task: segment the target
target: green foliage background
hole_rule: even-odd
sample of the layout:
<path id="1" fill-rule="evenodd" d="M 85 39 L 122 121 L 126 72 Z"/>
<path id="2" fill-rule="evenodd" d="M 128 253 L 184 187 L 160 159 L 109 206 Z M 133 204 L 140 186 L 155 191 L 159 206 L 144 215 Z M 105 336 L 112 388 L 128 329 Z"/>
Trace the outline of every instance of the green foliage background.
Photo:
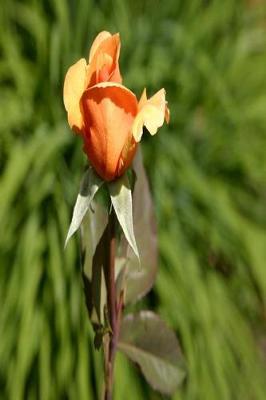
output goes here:
<path id="1" fill-rule="evenodd" d="M 102 385 L 101 356 L 92 349 L 92 332 L 87 320 L 80 276 L 77 239 L 71 241 L 67 250 L 63 252 L 63 244 L 85 160 L 80 140 L 70 132 L 62 102 L 62 88 L 65 72 L 72 63 L 86 55 L 93 39 L 100 30 L 120 31 L 122 41 L 121 68 L 126 84 L 139 95 L 145 85 L 150 95 L 162 87 L 166 88 L 172 118 L 169 126 L 163 127 L 154 139 L 146 135 L 142 146 L 156 206 L 160 246 L 159 275 L 154 289 L 143 305 L 157 310 L 178 333 L 187 364 L 188 375 L 185 383 L 172 399 L 179 400 L 266 399 L 265 363 L 266 239 L 266 156 L 266 13 L 264 2 L 228 0 L 201 1 L 166 0 L 102 1 L 84 0 L 1 0 L 0 8 L 0 305 L 0 398 L 9 400 L 98 399 Z M 120 354 L 117 358 L 115 400 L 160 399 L 164 397 L 152 391 L 136 369 Z"/>

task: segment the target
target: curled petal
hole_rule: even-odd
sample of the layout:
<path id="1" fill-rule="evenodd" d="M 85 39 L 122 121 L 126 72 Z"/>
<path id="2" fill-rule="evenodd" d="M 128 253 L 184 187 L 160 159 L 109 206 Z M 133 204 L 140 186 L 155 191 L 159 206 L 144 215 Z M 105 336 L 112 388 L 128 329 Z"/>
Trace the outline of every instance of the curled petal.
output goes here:
<path id="1" fill-rule="evenodd" d="M 85 142 L 85 151 L 92 164 L 100 176 L 105 180 L 109 181 L 121 175 L 131 161 L 135 153 L 136 144 L 132 137 L 131 129 L 133 121 L 137 113 L 137 100 L 134 94 L 122 85 L 108 82 L 104 82 L 96 85 L 88 89 L 84 94 L 82 99 L 82 103 L 85 121 L 86 121 L 84 138 Z"/>
<path id="2" fill-rule="evenodd" d="M 83 58 L 69 68 L 66 75 L 64 83 L 63 95 L 63 99 L 66 110 L 68 114 L 68 120 L 70 127 L 79 133 L 82 129 L 83 125 L 83 117 L 80 108 L 80 100 L 85 89 L 86 75 L 86 60 Z"/>
<path id="3" fill-rule="evenodd" d="M 167 123 L 168 125 L 170 121 L 170 111 L 167 105 L 166 104 L 165 111 L 165 119 Z"/>
<path id="4" fill-rule="evenodd" d="M 146 88 L 144 88 L 144 89 L 138 104 L 138 109 L 141 110 L 143 106 L 144 106 L 147 101 L 147 97 Z"/>
<path id="5" fill-rule="evenodd" d="M 132 91 L 123 85 L 119 83 L 107 81 L 105 82 L 101 82 L 91 87 L 91 89 L 95 88 L 97 89 L 106 88 L 110 88 L 114 90 L 118 89 L 117 90 L 121 93 L 123 93 L 132 98 L 133 96 L 136 101 L 137 106 L 138 108 L 138 103 L 135 95 Z"/>
<path id="6" fill-rule="evenodd" d="M 89 55 L 89 64 L 92 60 L 92 59 L 94 56 L 99 47 L 104 40 L 111 37 L 112 36 L 109 32 L 105 31 L 103 31 L 99 33 L 95 39 L 91 47 Z"/>
<path id="7" fill-rule="evenodd" d="M 133 135 L 136 142 L 140 142 L 143 132 L 143 126 L 145 126 L 150 133 L 152 135 L 156 134 L 157 130 L 163 125 L 165 118 L 168 124 L 169 120 L 169 111 L 167 107 L 167 103 L 165 99 L 165 91 L 163 88 L 148 100 L 146 94 L 146 88 L 144 91 L 139 102 L 138 107 L 138 113 L 133 123 L 132 130 Z"/>
<path id="8" fill-rule="evenodd" d="M 107 32 L 103 32 L 98 35 L 95 41 L 90 52 L 89 62 L 87 77 L 87 88 L 103 81 L 110 81 L 120 83 L 122 82 L 122 80 L 119 69 L 118 61 L 120 53 L 120 38 L 119 34 L 111 35 Z"/>
<path id="9" fill-rule="evenodd" d="M 96 61 L 96 82 L 103 82 L 108 81 L 108 80 L 110 76 L 110 72 L 109 72 L 111 69 L 113 64 L 113 60 L 111 56 L 109 54 L 105 53 L 100 53 L 97 58 Z"/>

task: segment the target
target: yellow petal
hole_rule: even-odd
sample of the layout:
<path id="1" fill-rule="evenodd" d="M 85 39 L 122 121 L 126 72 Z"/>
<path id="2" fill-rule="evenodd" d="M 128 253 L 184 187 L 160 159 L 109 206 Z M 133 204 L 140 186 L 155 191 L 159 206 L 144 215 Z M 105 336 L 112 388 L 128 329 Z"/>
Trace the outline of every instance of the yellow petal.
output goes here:
<path id="1" fill-rule="evenodd" d="M 86 75 L 86 60 L 83 58 L 69 68 L 66 75 L 64 84 L 63 95 L 64 104 L 67 112 L 68 112 L 68 121 L 71 128 L 78 132 L 82 129 L 83 123 L 83 117 L 80 108 L 80 100 L 85 89 Z"/>
<path id="2" fill-rule="evenodd" d="M 140 110 L 144 105 L 147 101 L 147 97 L 146 88 L 144 88 L 144 89 L 138 104 L 138 109 Z"/>
<path id="3" fill-rule="evenodd" d="M 112 36 L 109 32 L 105 31 L 103 31 L 99 33 L 95 39 L 91 47 L 89 55 L 89 63 L 90 63 L 97 50 L 102 42 L 106 39 Z"/>
<path id="4" fill-rule="evenodd" d="M 157 130 L 163 125 L 165 118 L 168 123 L 169 119 L 169 111 L 166 104 L 165 95 L 165 91 L 166 90 L 162 89 L 149 99 L 147 98 L 145 89 L 138 104 L 139 111 L 133 123 L 132 130 L 133 136 L 138 143 L 141 139 L 143 132 L 143 126 L 145 126 L 150 133 L 152 135 L 156 134 Z"/>

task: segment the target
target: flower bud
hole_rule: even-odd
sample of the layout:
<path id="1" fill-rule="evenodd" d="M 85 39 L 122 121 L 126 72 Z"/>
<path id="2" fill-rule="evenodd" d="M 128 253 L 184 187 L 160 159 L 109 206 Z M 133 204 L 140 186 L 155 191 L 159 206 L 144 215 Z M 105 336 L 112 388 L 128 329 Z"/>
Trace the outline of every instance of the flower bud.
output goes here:
<path id="1" fill-rule="evenodd" d="M 90 162 L 98 174 L 106 181 L 114 180 L 123 174 L 130 165 L 134 157 L 139 142 L 143 133 L 144 125 L 153 136 L 163 124 L 164 120 L 169 121 L 169 112 L 165 98 L 165 92 L 163 88 L 148 100 L 145 89 L 138 103 L 134 93 L 121 84 L 122 80 L 118 62 L 120 50 L 120 41 L 119 34 L 112 35 L 108 32 L 103 31 L 95 39 L 90 51 L 88 65 L 85 59 L 80 59 L 77 63 L 70 67 L 66 75 L 64 86 L 64 102 L 68 115 L 68 121 L 70 126 L 74 131 L 82 136 L 84 143 L 84 150 Z"/>

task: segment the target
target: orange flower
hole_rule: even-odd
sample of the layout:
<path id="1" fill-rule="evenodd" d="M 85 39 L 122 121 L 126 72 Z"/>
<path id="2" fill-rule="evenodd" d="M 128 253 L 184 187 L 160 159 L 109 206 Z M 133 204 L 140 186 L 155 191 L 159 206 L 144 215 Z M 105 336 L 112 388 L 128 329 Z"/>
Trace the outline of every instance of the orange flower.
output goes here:
<path id="1" fill-rule="evenodd" d="M 169 111 L 166 104 L 164 88 L 148 100 L 145 89 L 138 103 L 134 93 L 121 84 L 122 80 L 119 69 L 118 61 L 120 50 L 120 41 L 119 34 L 112 35 L 104 31 L 99 34 L 94 41 L 90 51 L 88 65 L 85 59 L 81 59 L 77 63 L 70 67 L 66 75 L 64 86 L 64 102 L 68 115 L 68 122 L 72 129 L 83 136 L 84 144 L 84 150 L 97 173 L 105 180 L 110 181 L 122 175 L 131 164 L 143 132 L 143 125 L 153 135 L 157 132 L 158 128 L 162 126 L 165 118 L 169 122 Z"/>

